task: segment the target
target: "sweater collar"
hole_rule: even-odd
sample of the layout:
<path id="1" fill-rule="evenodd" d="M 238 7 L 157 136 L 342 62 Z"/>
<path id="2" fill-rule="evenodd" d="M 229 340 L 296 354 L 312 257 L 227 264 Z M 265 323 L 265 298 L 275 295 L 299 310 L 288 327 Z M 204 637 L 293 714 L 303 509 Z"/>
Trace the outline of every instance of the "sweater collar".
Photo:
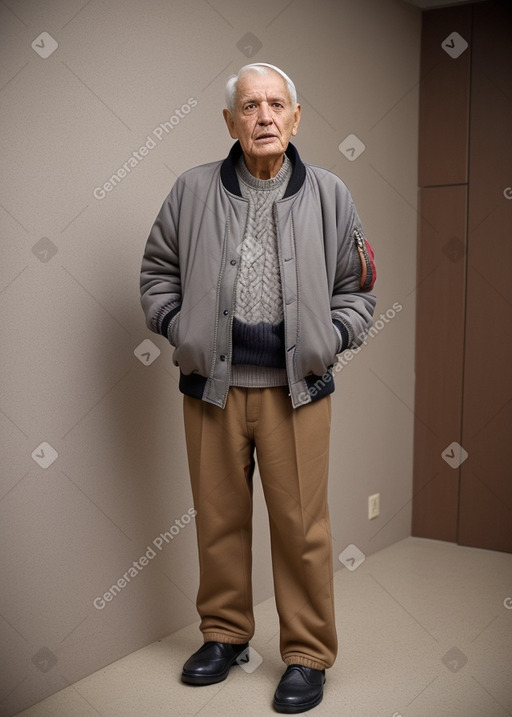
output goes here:
<path id="1" fill-rule="evenodd" d="M 222 183 L 227 190 L 238 196 L 242 196 L 236 171 L 236 164 L 239 158 L 242 154 L 242 149 L 239 141 L 237 140 L 232 147 L 228 155 L 221 165 L 220 174 Z M 301 187 L 305 181 L 306 171 L 305 165 L 300 158 L 298 151 L 292 143 L 289 143 L 285 153 L 290 160 L 293 168 L 291 176 L 283 198 L 289 197 L 297 192 Z"/>

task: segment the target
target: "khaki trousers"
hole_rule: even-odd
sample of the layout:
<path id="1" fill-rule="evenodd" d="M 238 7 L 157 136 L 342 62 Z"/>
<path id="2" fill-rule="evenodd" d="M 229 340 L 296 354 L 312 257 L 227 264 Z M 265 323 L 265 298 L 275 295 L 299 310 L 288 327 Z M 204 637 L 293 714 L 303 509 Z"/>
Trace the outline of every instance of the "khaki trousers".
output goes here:
<path id="1" fill-rule="evenodd" d="M 269 517 L 274 587 L 280 627 L 280 652 L 285 664 L 297 663 L 318 669 L 329 668 L 335 660 L 337 649 L 333 596 L 333 571 L 327 489 L 331 411 L 330 396 L 293 410 L 286 387 L 260 388 L 230 387 L 225 409 L 194 398 L 184 396 L 184 420 L 198 543 L 200 579 L 196 605 L 201 619 L 200 628 L 204 639 L 239 644 L 251 640 L 255 629 L 252 595 L 252 539 L 253 475 L 256 455 Z"/>

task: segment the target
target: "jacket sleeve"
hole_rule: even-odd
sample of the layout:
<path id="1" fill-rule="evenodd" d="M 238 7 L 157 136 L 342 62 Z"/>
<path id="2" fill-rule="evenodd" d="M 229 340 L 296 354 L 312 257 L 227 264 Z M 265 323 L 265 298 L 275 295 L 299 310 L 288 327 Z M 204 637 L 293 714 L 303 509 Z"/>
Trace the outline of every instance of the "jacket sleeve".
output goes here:
<path id="1" fill-rule="evenodd" d="M 337 259 L 333 291 L 331 301 L 331 316 L 339 338 L 338 354 L 348 348 L 361 345 L 373 323 L 373 316 L 377 298 L 370 292 L 376 279 L 375 266 L 373 260 L 373 252 L 365 236 L 356 208 L 348 191 L 343 183 L 337 186 L 336 217 L 338 242 Z M 358 249 L 358 244 L 363 245 L 361 250 Z"/>
<path id="2" fill-rule="evenodd" d="M 182 296 L 179 258 L 178 235 L 179 213 L 178 181 L 164 202 L 150 231 L 146 244 L 141 266 L 140 283 L 141 304 L 146 318 L 146 323 L 149 329 L 164 336 L 170 340 L 170 326 L 172 319 L 176 317 L 180 309 Z"/>

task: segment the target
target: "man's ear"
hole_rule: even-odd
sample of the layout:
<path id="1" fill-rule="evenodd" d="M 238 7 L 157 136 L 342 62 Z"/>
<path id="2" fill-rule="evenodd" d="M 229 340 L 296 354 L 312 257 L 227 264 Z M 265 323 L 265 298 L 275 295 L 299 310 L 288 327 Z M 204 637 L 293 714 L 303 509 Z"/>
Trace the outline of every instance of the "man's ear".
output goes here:
<path id="1" fill-rule="evenodd" d="M 234 139 L 238 139 L 238 135 L 235 128 L 235 124 L 231 113 L 228 109 L 224 109 L 223 114 L 230 136 Z"/>
<path id="2" fill-rule="evenodd" d="M 298 129 L 299 124 L 301 116 L 301 105 L 297 103 L 296 108 L 294 114 L 294 124 L 292 130 L 292 135 L 295 136 L 297 135 Z"/>

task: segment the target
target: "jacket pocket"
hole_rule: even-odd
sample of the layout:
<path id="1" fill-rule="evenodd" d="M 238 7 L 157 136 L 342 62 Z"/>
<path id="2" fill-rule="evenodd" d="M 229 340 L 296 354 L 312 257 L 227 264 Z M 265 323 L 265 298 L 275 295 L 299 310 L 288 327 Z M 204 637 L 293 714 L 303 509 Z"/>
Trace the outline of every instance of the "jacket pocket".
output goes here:
<path id="1" fill-rule="evenodd" d="M 303 315 L 300 337 L 295 354 L 295 364 L 298 377 L 303 378 L 308 374 L 323 375 L 331 365 L 335 363 L 339 347 L 340 338 L 329 313 L 323 320 L 313 315 L 309 323 Z"/>
<path id="2" fill-rule="evenodd" d="M 215 321 L 215 317 L 212 313 L 207 311 L 205 306 L 199 304 L 191 309 L 185 301 L 180 310 L 172 321 L 176 319 L 169 331 L 169 338 L 175 347 L 173 355 L 173 363 L 186 375 L 193 373 L 198 373 L 205 377 L 209 375 L 212 363 L 213 349 L 213 333 L 211 329 Z"/>

